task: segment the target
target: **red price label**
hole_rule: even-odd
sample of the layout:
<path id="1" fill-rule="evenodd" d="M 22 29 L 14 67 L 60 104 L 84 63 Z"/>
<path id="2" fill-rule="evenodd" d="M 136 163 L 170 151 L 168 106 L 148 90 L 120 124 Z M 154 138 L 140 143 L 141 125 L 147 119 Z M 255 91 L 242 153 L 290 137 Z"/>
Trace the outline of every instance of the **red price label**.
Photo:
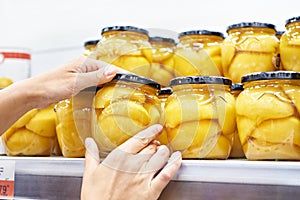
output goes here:
<path id="1" fill-rule="evenodd" d="M 15 165 L 15 161 L 0 160 L 0 199 L 12 199 L 14 196 L 14 189 Z"/>
<path id="2" fill-rule="evenodd" d="M 14 181 L 6 180 L 0 180 L 0 197 L 3 198 L 14 197 Z"/>

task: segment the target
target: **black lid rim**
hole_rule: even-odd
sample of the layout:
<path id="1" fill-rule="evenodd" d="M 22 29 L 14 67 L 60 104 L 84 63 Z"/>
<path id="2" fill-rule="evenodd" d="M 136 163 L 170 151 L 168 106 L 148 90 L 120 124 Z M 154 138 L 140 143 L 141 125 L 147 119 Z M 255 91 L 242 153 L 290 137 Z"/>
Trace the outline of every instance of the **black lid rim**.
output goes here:
<path id="1" fill-rule="evenodd" d="M 160 90 L 161 86 L 158 83 L 151 79 L 140 76 L 134 74 L 126 73 L 117 73 L 113 79 L 114 80 L 118 80 L 128 82 L 138 83 L 140 84 L 147 85 L 153 88 Z"/>
<path id="2" fill-rule="evenodd" d="M 243 85 L 242 83 L 234 83 L 232 84 L 230 89 L 232 90 L 230 91 L 239 91 L 244 90 Z"/>
<path id="3" fill-rule="evenodd" d="M 165 88 L 161 88 L 158 94 L 159 95 L 166 95 L 164 94 L 169 95 L 170 95 L 174 92 L 173 91 L 171 87 L 163 87 Z"/>
<path id="4" fill-rule="evenodd" d="M 145 29 L 140 28 L 133 26 L 108 26 L 110 27 L 106 27 L 101 30 L 101 35 L 106 32 L 113 31 L 128 31 L 137 32 L 147 35 L 149 35 L 149 32 Z"/>
<path id="5" fill-rule="evenodd" d="M 98 87 L 96 86 L 92 86 L 87 88 L 86 88 L 81 91 L 86 92 L 92 92 L 92 91 L 96 92 Z"/>
<path id="6" fill-rule="evenodd" d="M 248 74 L 243 76 L 241 80 L 242 83 L 247 82 L 265 80 L 300 80 L 300 72 L 290 71 L 273 71 L 271 72 L 260 72 Z"/>
<path id="7" fill-rule="evenodd" d="M 283 35 L 285 32 L 286 31 L 276 31 L 276 35 Z"/>
<path id="8" fill-rule="evenodd" d="M 258 22 L 243 22 L 241 23 L 233 24 L 227 27 L 226 33 L 227 32 L 230 30 L 240 28 L 249 28 L 253 27 L 258 28 L 268 28 L 276 30 L 276 26 L 274 24 Z"/>
<path id="9" fill-rule="evenodd" d="M 175 45 L 175 40 L 171 38 L 167 38 L 158 36 L 153 36 L 155 37 L 149 37 L 149 41 L 152 42 L 152 41 L 157 42 L 155 41 L 159 42 L 163 42 L 174 43 Z"/>
<path id="10" fill-rule="evenodd" d="M 88 40 L 90 41 L 86 41 L 84 44 L 84 46 L 93 45 L 99 44 L 97 43 L 101 40 Z"/>
<path id="11" fill-rule="evenodd" d="M 285 26 L 289 24 L 290 23 L 296 22 L 300 21 L 300 16 L 296 16 L 298 17 L 293 17 L 289 19 L 286 20 L 286 22 Z"/>
<path id="12" fill-rule="evenodd" d="M 171 87 L 176 85 L 191 84 L 214 84 L 231 85 L 232 83 L 233 82 L 229 79 L 224 77 L 218 76 L 187 76 L 185 77 L 179 77 L 175 78 L 170 81 L 170 85 Z"/>
<path id="13" fill-rule="evenodd" d="M 224 38 L 224 34 L 220 32 L 215 31 L 203 30 L 192 30 L 188 31 L 182 32 L 178 34 L 178 38 L 189 35 L 209 35 L 218 36 Z"/>

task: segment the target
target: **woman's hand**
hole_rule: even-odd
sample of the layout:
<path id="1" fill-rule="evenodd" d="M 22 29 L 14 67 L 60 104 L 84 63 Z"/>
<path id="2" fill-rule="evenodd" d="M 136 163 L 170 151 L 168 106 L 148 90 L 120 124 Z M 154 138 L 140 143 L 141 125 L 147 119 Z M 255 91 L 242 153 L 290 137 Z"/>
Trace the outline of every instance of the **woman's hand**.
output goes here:
<path id="1" fill-rule="evenodd" d="M 102 199 L 131 199 L 143 200 L 141 199 L 153 200 L 158 198 L 163 190 L 172 178 L 177 172 L 181 164 L 181 152 L 176 152 L 171 155 L 171 158 L 168 148 L 164 145 L 160 145 L 155 139 L 160 133 L 162 129 L 162 125 L 153 125 L 142 131 L 115 149 L 100 164 L 99 152 L 96 144 L 93 139 L 89 138 L 86 139 L 86 150 L 85 167 L 82 186 L 81 197 L 83 200 Z"/>
<path id="2" fill-rule="evenodd" d="M 128 72 L 124 70 L 115 66 L 102 61 L 91 59 L 84 56 L 81 56 L 59 67 L 49 71 L 46 73 L 36 76 L 24 81 L 25 85 L 28 81 L 30 85 L 28 88 L 32 88 L 36 93 L 36 99 L 34 99 L 37 108 L 43 108 L 51 104 L 59 101 L 65 99 L 70 98 L 76 95 L 83 89 L 88 87 L 100 85 L 104 83 L 108 82 L 119 72 Z"/>

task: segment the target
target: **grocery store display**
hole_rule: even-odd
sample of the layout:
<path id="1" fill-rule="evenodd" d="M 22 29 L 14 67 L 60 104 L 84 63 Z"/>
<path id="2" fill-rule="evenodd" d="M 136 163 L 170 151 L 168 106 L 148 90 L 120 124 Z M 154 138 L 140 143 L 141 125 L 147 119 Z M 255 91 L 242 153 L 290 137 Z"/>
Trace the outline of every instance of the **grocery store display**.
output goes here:
<path id="1" fill-rule="evenodd" d="M 33 109 L 20 118 L 1 138 L 9 156 L 21 155 L 30 156 L 39 156 L 62 155 L 66 157 L 83 157 L 85 152 L 84 141 L 86 137 L 94 137 L 103 156 L 144 128 L 156 123 L 164 125 L 162 133 L 157 139 L 161 144 L 167 145 L 172 151 L 181 150 L 184 159 L 212 159 L 245 158 L 249 160 L 277 159 L 288 160 L 300 160 L 300 93 L 299 79 L 300 67 L 300 17 L 294 17 L 286 20 L 286 31 L 278 31 L 273 24 L 256 22 L 244 22 L 228 26 L 226 39 L 222 33 L 203 29 L 186 31 L 178 34 L 178 44 L 173 38 L 158 36 L 150 36 L 148 30 L 132 26 L 111 26 L 101 29 L 101 39 L 87 40 L 84 44 L 84 55 L 96 59 L 111 63 L 134 74 L 117 74 L 112 81 L 98 88 L 87 88 L 71 99 L 60 101 L 55 106 L 56 114 L 53 110 L 53 105 L 43 110 Z M 1 49 L 0 50 L 0 90 L 16 81 L 30 77 L 30 67 L 31 55 L 27 49 L 13 48 Z"/>
<path id="2" fill-rule="evenodd" d="M 140 131 L 149 126 L 157 123 L 162 124 L 161 119 L 163 120 L 160 101 L 157 96 L 157 94 L 160 89 L 160 85 L 153 80 L 132 74 L 117 74 L 111 82 L 104 84 L 104 86 L 98 90 L 95 96 L 93 105 L 94 109 L 92 115 L 92 131 L 93 137 L 98 145 L 101 153 L 104 156 L 116 147 Z"/>
<path id="3" fill-rule="evenodd" d="M 259 72 L 272 71 L 277 70 L 280 66 L 276 66 L 276 62 L 277 56 L 279 52 L 279 41 L 276 36 L 275 26 L 271 24 L 256 22 L 245 22 L 231 25 L 227 28 L 228 37 L 224 39 L 222 46 L 222 64 L 224 76 L 230 79 L 235 83 L 240 83 L 242 76 L 250 73 Z"/>
<path id="4" fill-rule="evenodd" d="M 101 33 L 102 37 L 95 50 L 90 56 L 90 57 L 110 63 L 141 76 L 149 77 L 150 73 L 150 63 L 152 60 L 152 53 L 151 46 L 149 42 L 149 38 L 147 30 L 131 26 L 114 26 L 108 27 L 102 29 Z"/>
<path id="5" fill-rule="evenodd" d="M 170 144 L 170 148 L 174 151 L 182 151 L 183 158 L 200 159 L 198 158 L 219 159 L 224 159 L 228 158 L 232 145 L 233 139 L 233 135 L 235 131 L 235 98 L 230 93 L 231 80 L 223 77 L 211 76 L 191 76 L 187 77 L 179 77 L 171 80 L 170 84 L 173 90 L 173 92 L 167 100 L 165 107 L 165 114 L 166 120 L 165 124 Z"/>
<path id="6" fill-rule="evenodd" d="M 230 158 L 243 158 L 245 157 L 239 137 L 238 130 L 237 126 L 235 129 L 234 135 L 233 144 L 229 157 Z M 231 85 L 230 91 L 231 93 L 235 98 L 236 99 L 240 93 L 241 92 L 243 91 L 243 84 L 239 83 L 235 83 Z"/>
<path id="7" fill-rule="evenodd" d="M 286 30 L 282 36 L 280 40 L 280 49 L 281 67 L 283 70 L 300 71 L 300 16 L 296 17 L 294 17 L 287 20 L 286 21 Z"/>
<path id="8" fill-rule="evenodd" d="M 202 75 L 207 76 L 218 75 L 222 75 L 221 56 L 221 48 L 220 46 L 224 38 L 223 34 L 219 32 L 210 31 L 206 30 L 195 30 L 183 32 L 178 34 L 179 42 L 176 47 L 175 56 L 175 61 L 174 65 L 176 76 L 197 76 Z"/>
<path id="9" fill-rule="evenodd" d="M 175 78 L 174 69 L 174 55 L 175 45 L 175 40 L 168 38 L 160 37 L 156 36 L 158 37 L 150 37 L 149 40 L 152 50 L 152 55 L 151 68 L 149 77 L 160 84 L 162 86 L 168 86 L 171 79 Z"/>
<path id="10" fill-rule="evenodd" d="M 2 136 L 2 140 L 6 150 L 7 155 L 12 156 L 50 156 L 54 151 L 56 143 L 55 118 L 54 107 L 55 106 L 51 105 L 46 108 L 41 110 L 37 109 L 33 109 L 29 111 L 16 121 Z"/>
<path id="11" fill-rule="evenodd" d="M 31 55 L 29 49 L 19 48 L 6 48 L 0 47 L 0 85 L 4 80 L 14 82 L 30 77 L 31 69 Z"/>
<path id="12" fill-rule="evenodd" d="M 243 76 L 242 81 L 244 84 L 244 89 L 239 95 L 236 102 L 237 120 L 238 131 L 242 146 L 247 159 L 252 160 L 270 159 L 295 160 L 300 160 L 300 117 L 299 113 L 300 109 L 300 72 L 280 71 L 274 72 L 265 72 L 255 73 Z"/>

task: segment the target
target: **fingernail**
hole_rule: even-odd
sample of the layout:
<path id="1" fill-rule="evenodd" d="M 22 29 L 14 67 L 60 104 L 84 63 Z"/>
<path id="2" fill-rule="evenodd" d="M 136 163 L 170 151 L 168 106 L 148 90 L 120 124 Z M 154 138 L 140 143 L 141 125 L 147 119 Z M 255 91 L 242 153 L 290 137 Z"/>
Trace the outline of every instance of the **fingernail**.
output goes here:
<path id="1" fill-rule="evenodd" d="M 115 75 L 116 73 L 116 68 L 114 66 L 110 65 L 108 65 L 107 68 L 108 69 L 104 71 L 104 75 L 107 77 L 110 77 Z"/>
<path id="2" fill-rule="evenodd" d="M 85 146 L 88 150 L 92 144 L 93 140 L 92 142 L 92 138 L 86 138 L 85 141 Z"/>
<path id="3" fill-rule="evenodd" d="M 162 145 L 161 144 L 158 140 L 153 140 L 152 143 L 158 146 Z"/>
<path id="4" fill-rule="evenodd" d="M 151 137 L 154 135 L 158 135 L 156 134 L 159 133 L 162 129 L 163 128 L 162 125 L 158 124 L 153 124 L 155 125 L 152 125 L 148 127 L 139 135 L 137 136 L 141 138 L 139 139 L 143 139 L 147 140 L 144 142 L 149 142 L 149 137 Z M 149 135 L 149 133 L 152 133 L 153 135 Z"/>
<path id="5" fill-rule="evenodd" d="M 172 164 L 178 160 L 181 160 L 182 159 L 182 155 L 180 151 L 177 151 L 173 153 L 172 154 L 167 163 L 167 167 L 168 166 Z"/>
<path id="6" fill-rule="evenodd" d="M 159 124 L 156 124 L 152 125 L 152 126 L 155 132 L 160 132 L 161 130 L 162 132 L 163 126 Z"/>
<path id="7" fill-rule="evenodd" d="M 87 152 L 96 160 L 100 162 L 99 151 L 97 145 L 92 138 L 86 138 L 85 141 L 85 147 Z"/>

